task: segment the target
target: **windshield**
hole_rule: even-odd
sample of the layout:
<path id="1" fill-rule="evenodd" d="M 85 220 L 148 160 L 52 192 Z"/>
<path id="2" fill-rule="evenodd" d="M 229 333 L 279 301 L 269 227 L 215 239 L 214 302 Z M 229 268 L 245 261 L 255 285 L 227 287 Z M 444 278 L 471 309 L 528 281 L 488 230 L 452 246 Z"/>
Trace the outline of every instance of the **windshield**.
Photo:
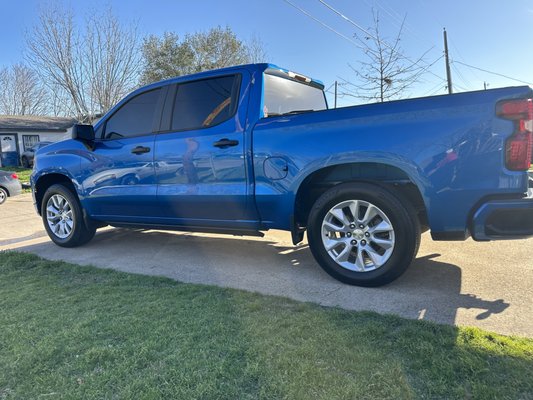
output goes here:
<path id="1" fill-rule="evenodd" d="M 323 110 L 327 109 L 326 101 L 323 92 L 318 88 L 302 83 L 281 77 L 268 74 L 265 74 L 264 91 L 264 110 L 263 108 L 264 117 L 281 115 L 295 113 Z"/>

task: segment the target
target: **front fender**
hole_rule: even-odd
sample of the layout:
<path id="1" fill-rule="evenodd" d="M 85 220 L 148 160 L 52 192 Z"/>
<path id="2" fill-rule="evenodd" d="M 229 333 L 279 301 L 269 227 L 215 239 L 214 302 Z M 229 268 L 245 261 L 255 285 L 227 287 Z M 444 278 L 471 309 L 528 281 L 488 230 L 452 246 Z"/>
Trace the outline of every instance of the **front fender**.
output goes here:
<path id="1" fill-rule="evenodd" d="M 44 190 L 52 184 L 67 179 L 71 183 L 79 196 L 82 191 L 81 184 L 77 178 L 80 172 L 81 161 L 83 154 L 87 153 L 84 145 L 80 142 L 72 140 L 67 140 L 49 145 L 39 151 L 35 157 L 34 168 L 30 177 L 30 181 L 34 202 L 37 206 Z M 57 179 L 53 178 L 57 175 Z"/>

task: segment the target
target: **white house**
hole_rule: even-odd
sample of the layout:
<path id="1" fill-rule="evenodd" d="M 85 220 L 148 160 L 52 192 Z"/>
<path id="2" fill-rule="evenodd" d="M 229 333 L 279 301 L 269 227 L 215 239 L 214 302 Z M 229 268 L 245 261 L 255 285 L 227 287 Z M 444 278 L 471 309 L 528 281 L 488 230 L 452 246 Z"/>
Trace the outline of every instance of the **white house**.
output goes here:
<path id="1" fill-rule="evenodd" d="M 70 118 L 39 116 L 14 116 L 0 115 L 0 166 L 16 166 L 20 165 L 20 157 L 23 152 L 36 143 L 42 141 L 56 142 L 67 139 L 71 137 L 72 126 L 77 122 L 75 119 Z"/>

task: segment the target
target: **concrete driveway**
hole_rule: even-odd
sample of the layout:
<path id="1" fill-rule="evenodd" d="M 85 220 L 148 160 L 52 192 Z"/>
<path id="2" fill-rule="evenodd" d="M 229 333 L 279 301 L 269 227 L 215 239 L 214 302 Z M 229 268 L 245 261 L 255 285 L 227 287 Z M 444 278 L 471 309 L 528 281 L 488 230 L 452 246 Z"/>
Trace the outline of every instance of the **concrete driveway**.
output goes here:
<path id="1" fill-rule="evenodd" d="M 324 273 L 314 261 L 306 244 L 292 246 L 289 235 L 284 232 L 270 232 L 263 238 L 243 238 L 230 236 L 153 231 L 138 231 L 108 228 L 99 231 L 94 240 L 85 246 L 73 249 L 64 249 L 54 245 L 46 235 L 40 219 L 34 212 L 30 194 L 8 199 L 0 208 L 0 250 L 10 249 L 34 253 L 45 258 L 142 274 L 164 276 L 184 282 L 201 283 L 241 289 L 354 310 L 370 310 L 382 313 L 390 313 L 413 319 L 424 319 L 447 324 L 475 326 L 501 333 L 533 337 L 533 239 L 516 241 L 479 243 L 469 240 L 465 242 L 432 242 L 428 234 L 424 235 L 418 257 L 403 277 L 388 286 L 373 289 L 354 287 L 337 282 Z"/>

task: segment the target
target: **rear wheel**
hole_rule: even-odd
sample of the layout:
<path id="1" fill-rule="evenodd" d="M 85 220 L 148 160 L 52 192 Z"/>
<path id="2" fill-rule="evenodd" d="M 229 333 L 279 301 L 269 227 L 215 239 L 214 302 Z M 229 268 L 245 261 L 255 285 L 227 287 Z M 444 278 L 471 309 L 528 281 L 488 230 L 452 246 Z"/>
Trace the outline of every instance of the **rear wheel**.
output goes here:
<path id="1" fill-rule="evenodd" d="M 30 168 L 30 164 L 28 158 L 26 157 L 22 157 L 22 164 L 24 168 Z"/>
<path id="2" fill-rule="evenodd" d="M 45 193 L 42 203 L 41 213 L 46 231 L 53 242 L 62 247 L 75 247 L 85 244 L 93 238 L 96 230 L 93 226 L 87 226 L 83 218 L 81 207 L 77 198 L 68 188 L 61 184 L 51 185 Z"/>
<path id="3" fill-rule="evenodd" d="M 420 240 L 420 228 L 417 216 L 410 204 L 399 196 L 380 186 L 364 183 L 352 183 L 339 185 L 327 191 L 317 200 L 310 213 L 308 224 L 308 239 L 311 250 L 315 258 L 324 270 L 336 279 L 349 284 L 363 286 L 377 286 L 386 284 L 399 277 L 408 267 L 418 251 Z"/>
<path id="4" fill-rule="evenodd" d="M 0 187 L 0 204 L 3 204 L 7 199 L 8 195 L 7 191 L 3 188 Z"/>

